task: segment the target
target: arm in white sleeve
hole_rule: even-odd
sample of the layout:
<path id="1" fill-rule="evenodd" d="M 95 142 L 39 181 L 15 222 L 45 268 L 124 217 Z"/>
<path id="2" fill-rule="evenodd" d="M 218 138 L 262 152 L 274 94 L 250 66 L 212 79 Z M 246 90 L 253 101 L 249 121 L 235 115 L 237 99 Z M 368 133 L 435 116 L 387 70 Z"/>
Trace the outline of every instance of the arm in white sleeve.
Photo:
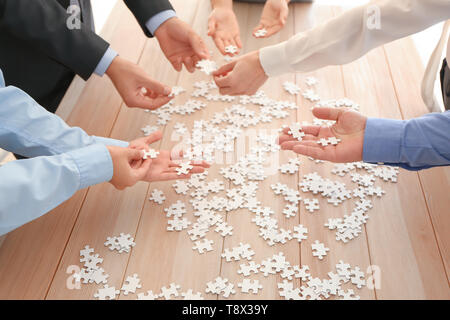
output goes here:
<path id="1" fill-rule="evenodd" d="M 325 23 L 305 32 L 299 33 L 288 40 L 279 44 L 260 49 L 260 60 L 263 68 L 268 76 L 276 76 L 290 72 L 309 72 L 330 65 L 338 65 L 348 63 L 355 60 L 374 48 L 387 43 L 421 31 L 439 22 L 450 19 L 450 0 L 376 0 L 362 6 L 351 9 Z M 380 28 L 370 27 L 366 21 L 379 11 Z"/>
<path id="2" fill-rule="evenodd" d="M 43 215 L 71 197 L 78 190 L 95 184 L 112 180 L 113 166 L 110 154 L 106 147 L 100 143 L 54 156 L 37 157 L 32 159 L 12 161 L 0 167 L 0 236 L 18 227 Z"/>

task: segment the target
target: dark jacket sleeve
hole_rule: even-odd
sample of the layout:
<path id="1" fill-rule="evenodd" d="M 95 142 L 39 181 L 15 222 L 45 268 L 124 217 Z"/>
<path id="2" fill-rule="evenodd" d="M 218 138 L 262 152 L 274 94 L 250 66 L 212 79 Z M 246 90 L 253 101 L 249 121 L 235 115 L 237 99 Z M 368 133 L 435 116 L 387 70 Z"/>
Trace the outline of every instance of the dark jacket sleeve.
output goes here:
<path id="1" fill-rule="evenodd" d="M 166 10 L 174 10 L 172 6 L 168 0 L 124 0 L 125 3 L 132 12 L 140 25 L 146 36 L 150 37 L 154 37 L 150 32 L 145 25 L 150 18 L 159 13 Z"/>
<path id="2" fill-rule="evenodd" d="M 37 49 L 56 61 L 64 65 L 83 78 L 87 80 L 93 72 L 109 46 L 110 45 L 106 42 L 83 23 L 81 23 L 81 29 L 76 29 L 70 30 L 66 23 L 69 16 L 64 8 L 56 0 L 0 0 L 0 32 L 4 32 L 8 33 L 13 37 Z"/>

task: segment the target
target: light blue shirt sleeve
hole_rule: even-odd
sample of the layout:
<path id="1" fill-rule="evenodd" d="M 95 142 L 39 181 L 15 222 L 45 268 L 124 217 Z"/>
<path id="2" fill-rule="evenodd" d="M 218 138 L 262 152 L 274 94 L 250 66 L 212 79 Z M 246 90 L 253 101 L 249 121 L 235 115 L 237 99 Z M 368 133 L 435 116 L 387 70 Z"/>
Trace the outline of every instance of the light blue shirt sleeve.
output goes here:
<path id="1" fill-rule="evenodd" d="M 43 215 L 71 197 L 77 191 L 88 186 L 111 180 L 113 173 L 113 166 L 109 152 L 103 144 L 96 144 L 54 156 L 46 156 L 23 160 L 12 161 L 0 167 L 0 236 Z"/>
<path id="2" fill-rule="evenodd" d="M 48 112 L 21 90 L 13 87 L 4 87 L 4 80 L 0 69 L 0 148 L 34 158 L 10 162 L 0 167 L 0 234 L 6 233 L 44 214 L 69 198 L 78 190 L 98 183 L 111 180 L 113 173 L 113 166 L 110 154 L 105 144 L 128 146 L 126 142 L 111 139 L 89 136 L 79 128 L 71 128 L 57 116 Z"/>
<path id="3" fill-rule="evenodd" d="M 159 27 L 159 26 L 167 20 L 173 17 L 176 17 L 176 14 L 174 10 L 166 10 L 157 14 L 152 17 L 147 21 L 146 26 L 152 35 Z M 95 69 L 94 73 L 100 76 L 104 75 L 114 59 L 117 55 L 119 54 L 110 47 L 109 47 Z"/>
<path id="4" fill-rule="evenodd" d="M 156 30 L 160 27 L 159 26 L 167 20 L 171 18 L 176 17 L 176 14 L 174 10 L 165 10 L 153 16 L 146 22 L 146 26 L 152 35 L 154 35 Z"/>
<path id="5" fill-rule="evenodd" d="M 114 58 L 119 54 L 110 47 L 108 47 L 108 48 L 94 71 L 94 73 L 100 76 L 103 76 L 111 64 L 114 59 Z"/>
<path id="6" fill-rule="evenodd" d="M 39 105 L 30 97 L 26 93 L 15 87 L 0 87 L 0 146 L 4 149 L 28 157 L 59 154 L 90 145 L 100 143 L 107 145 L 111 145 L 127 147 L 128 143 L 123 141 L 106 138 L 96 137 L 90 136 L 80 128 L 76 127 L 69 127 L 61 118 L 47 111 Z"/>
<path id="7" fill-rule="evenodd" d="M 410 170 L 419 170 L 437 166 L 446 166 L 450 165 L 450 110 L 443 113 L 433 113 L 409 120 L 401 120 L 370 118 L 367 121 L 365 131 L 363 151 L 363 161 L 373 163 L 383 163 L 387 165 L 395 165 Z"/>

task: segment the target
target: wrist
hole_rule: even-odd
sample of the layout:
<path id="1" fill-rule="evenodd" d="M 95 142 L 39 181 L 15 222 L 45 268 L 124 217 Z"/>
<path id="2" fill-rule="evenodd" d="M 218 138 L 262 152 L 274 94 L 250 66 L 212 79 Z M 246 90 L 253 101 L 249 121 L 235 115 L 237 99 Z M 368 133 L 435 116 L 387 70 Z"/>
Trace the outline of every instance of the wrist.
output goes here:
<path id="1" fill-rule="evenodd" d="M 154 35 L 158 40 L 160 36 L 161 36 L 170 24 L 174 23 L 178 20 L 180 20 L 175 16 L 166 20 L 155 30 Z"/>
<path id="2" fill-rule="evenodd" d="M 233 5 L 233 1 L 231 0 L 214 0 L 216 1 L 211 1 L 212 9 L 223 9 L 232 10 Z"/>
<path id="3" fill-rule="evenodd" d="M 260 57 L 260 53 L 259 50 L 256 50 L 253 54 L 253 58 L 257 67 L 261 74 L 268 78 L 268 76 L 265 71 L 261 63 Z"/>
<path id="4" fill-rule="evenodd" d="M 112 61 L 110 65 L 106 71 L 105 73 L 107 74 L 109 78 L 111 78 L 116 74 L 118 69 L 120 69 L 120 66 L 122 62 L 121 60 L 123 59 L 118 56 L 116 56 Z"/>

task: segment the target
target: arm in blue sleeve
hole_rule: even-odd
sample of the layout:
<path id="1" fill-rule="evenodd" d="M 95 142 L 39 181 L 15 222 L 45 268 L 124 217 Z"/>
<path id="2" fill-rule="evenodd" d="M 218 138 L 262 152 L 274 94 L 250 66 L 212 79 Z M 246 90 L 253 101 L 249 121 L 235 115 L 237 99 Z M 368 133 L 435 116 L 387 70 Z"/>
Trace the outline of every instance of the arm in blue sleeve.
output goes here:
<path id="1" fill-rule="evenodd" d="M 105 138 L 95 137 L 90 136 L 80 128 L 76 127 L 70 127 L 59 117 L 47 111 L 36 103 L 33 99 L 24 92 L 17 88 L 13 87 L 1 87 L 1 80 L 0 82 L 0 147 L 12 152 L 28 157 L 59 154 L 72 150 L 98 143 L 120 146 L 124 147 L 129 146 L 127 142 Z"/>
<path id="2" fill-rule="evenodd" d="M 366 124 L 363 151 L 363 160 L 366 162 L 377 163 L 381 162 L 388 165 L 395 165 L 410 170 L 419 170 L 437 166 L 445 166 L 450 165 L 450 110 L 443 113 L 433 113 L 425 115 L 421 117 L 409 120 L 400 120 L 369 118 Z"/>
<path id="3" fill-rule="evenodd" d="M 150 32 L 150 33 L 154 35 L 156 30 L 158 29 L 160 25 L 164 23 L 167 20 L 173 17 L 176 17 L 176 14 L 174 10 L 165 10 L 155 15 L 148 20 L 145 25 Z"/>
<path id="4" fill-rule="evenodd" d="M 115 51 L 110 47 L 109 46 L 104 55 L 101 59 L 96 68 L 94 71 L 94 73 L 100 76 L 103 76 L 109 67 L 116 56 L 118 55 L 116 51 Z"/>
<path id="5" fill-rule="evenodd" d="M 78 190 L 95 184 L 112 180 L 113 166 L 110 154 L 106 147 L 100 144 L 96 144 L 54 156 L 37 157 L 32 159 L 12 161 L 0 167 L 0 236 L 43 215 L 71 197 Z"/>

